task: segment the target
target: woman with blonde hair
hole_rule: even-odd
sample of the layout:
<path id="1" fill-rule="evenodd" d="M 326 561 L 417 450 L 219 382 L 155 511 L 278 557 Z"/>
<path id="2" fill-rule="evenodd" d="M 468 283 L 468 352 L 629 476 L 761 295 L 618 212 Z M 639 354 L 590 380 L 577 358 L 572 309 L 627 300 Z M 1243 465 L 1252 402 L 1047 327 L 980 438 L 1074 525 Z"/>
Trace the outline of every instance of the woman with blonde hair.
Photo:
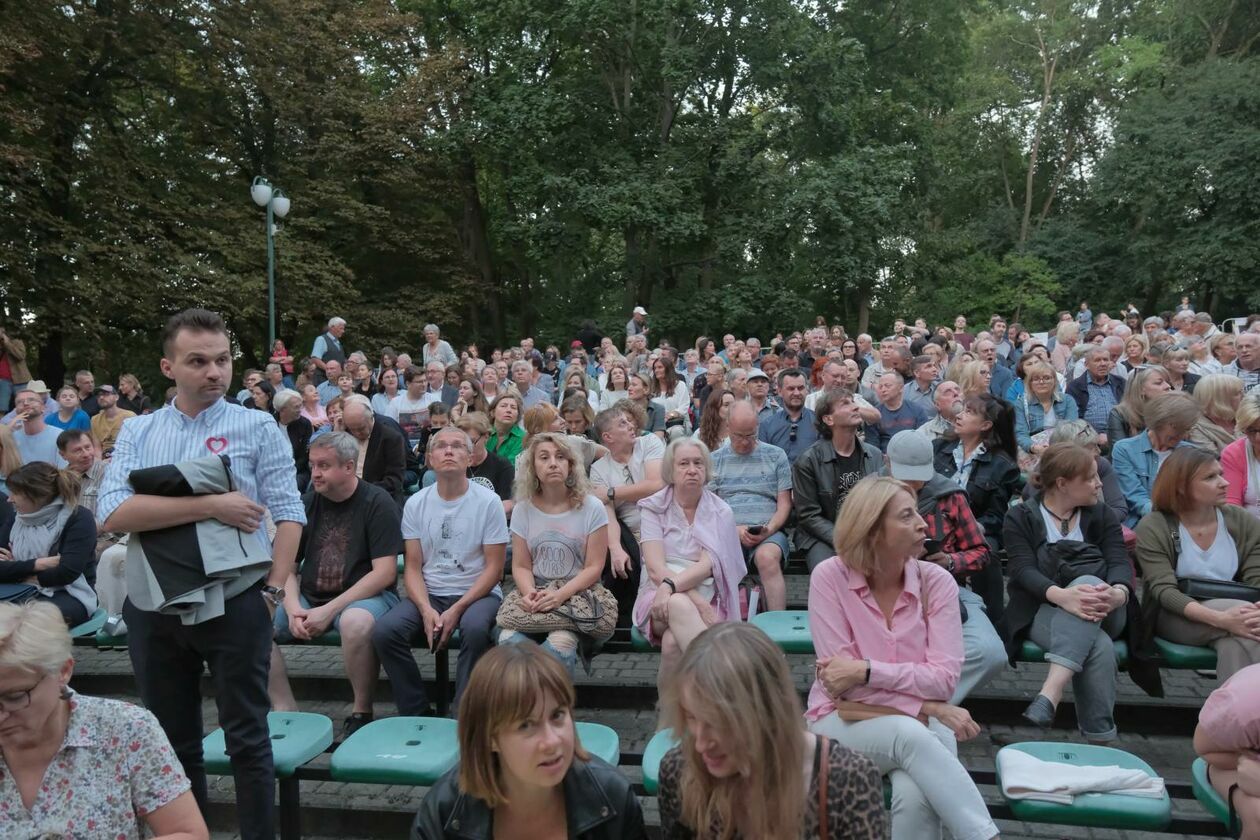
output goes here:
<path id="1" fill-rule="evenodd" d="M 957 742 L 977 736 L 979 728 L 965 709 L 948 704 L 962 672 L 963 646 L 957 584 L 944 566 L 918 559 L 925 551 L 926 524 L 918 512 L 916 494 L 907 484 L 888 477 L 866 476 L 848 493 L 832 534 L 837 555 L 822 562 L 811 573 L 808 612 L 818 662 L 806 714 L 810 729 L 870 758 L 892 782 L 892 840 L 939 840 L 945 831 L 954 837 L 984 840 L 999 835 L 981 795 L 957 756 Z"/>
<path id="2" fill-rule="evenodd" d="M 0 736 L 0 834 L 8 838 L 59 837 L 104 837 L 134 840 L 152 834 L 160 840 L 205 840 L 209 835 L 186 776 L 164 732 L 150 712 L 129 703 L 77 694 L 68 685 L 74 670 L 71 639 L 61 614 L 53 604 L 38 601 L 21 605 L 0 603 L 0 714 L 4 715 Z"/>
<path id="3" fill-rule="evenodd" d="M 1080 334 L 1079 324 L 1073 321 L 1064 321 L 1059 324 L 1056 334 L 1056 345 L 1051 354 L 1051 363 L 1057 372 L 1066 376 L 1070 375 L 1070 364 L 1073 357 L 1073 352 L 1078 342 Z"/>
<path id="4" fill-rule="evenodd" d="M 1260 518 L 1260 393 L 1251 393 L 1240 402 L 1235 418 L 1236 422 L 1235 429 L 1241 437 L 1224 448 L 1220 457 L 1223 474 L 1228 484 L 1227 503 L 1245 508 L 1253 517 Z"/>
<path id="5" fill-rule="evenodd" d="M 543 433 L 551 433 L 559 436 L 570 449 L 580 455 L 581 469 L 584 474 L 589 473 L 590 464 L 608 452 L 604 447 L 583 436 L 568 434 L 567 423 L 556 408 L 547 403 L 539 403 L 525 411 L 523 422 L 525 433 L 523 445 L 526 449 L 535 435 Z M 524 453 L 518 457 L 518 463 Z M 519 462 L 517 466 L 519 472 L 520 466 Z"/>
<path id="6" fill-rule="evenodd" d="M 119 376 L 118 388 L 120 396 L 117 403 L 117 407 L 134 412 L 138 415 L 151 413 L 153 409 L 152 404 L 148 397 L 144 395 L 142 387 L 137 377 L 130 373 L 124 373 Z"/>
<path id="7" fill-rule="evenodd" d="M 1216 373 L 1201 377 L 1195 385 L 1192 394 L 1200 406 L 1203 415 L 1191 430 L 1189 438 L 1191 442 L 1220 454 L 1230 444 L 1238 438 L 1235 419 L 1243 397 L 1242 380 L 1235 376 Z"/>
<path id="8" fill-rule="evenodd" d="M 7 492 L 7 481 L 9 476 L 22 466 L 22 458 L 12 431 L 12 427 L 6 424 L 0 424 L 0 492 Z"/>
<path id="9" fill-rule="evenodd" d="M 1148 347 L 1147 338 L 1142 333 L 1134 333 L 1125 340 L 1124 351 L 1124 356 L 1119 363 L 1125 377 L 1129 377 L 1145 364 L 1145 357 Z"/>
<path id="10" fill-rule="evenodd" d="M 950 365 L 954 375 L 946 377 L 957 383 L 962 391 L 963 400 L 988 393 L 992 376 L 991 369 L 982 361 L 975 360 L 960 364 Z"/>
<path id="11" fill-rule="evenodd" d="M 1159 361 L 1161 365 L 1169 374 L 1169 383 L 1172 390 L 1193 393 L 1200 376 L 1189 372 L 1191 357 L 1189 350 L 1179 346 L 1173 345 L 1164 350 Z"/>
<path id="12" fill-rule="evenodd" d="M 586 594 L 599 586 L 608 546 L 607 517 L 604 505 L 589 493 L 589 485 L 582 463 L 561 434 L 542 432 L 532 435 L 517 464 L 511 525 L 512 541 L 512 576 L 517 589 L 506 598 L 499 612 L 500 644 L 543 638 L 542 645 L 573 673 L 579 656 L 587 667 L 597 645 L 607 639 L 594 637 L 570 620 L 566 629 L 524 633 L 520 628 L 531 624 L 528 615 L 554 612 L 562 616 L 570 610 L 569 599 L 590 597 Z"/>
<path id="13" fill-rule="evenodd" d="M 1024 375 L 1025 387 L 1023 396 L 1015 402 L 1015 435 L 1020 450 L 1033 456 L 1039 456 L 1048 446 L 1048 441 L 1040 439 L 1034 441 L 1033 436 L 1049 437 L 1041 433 L 1053 428 L 1058 422 L 1078 419 L 1078 405 L 1071 396 L 1062 392 L 1058 386 L 1056 373 L 1048 363 L 1036 361 L 1024 365 Z"/>
<path id="14" fill-rule="evenodd" d="M 666 719 L 681 743 L 662 758 L 658 798 L 663 837 L 741 837 L 782 840 L 825 836 L 853 840 L 883 840 L 888 830 L 880 776 L 872 760 L 829 739 L 812 734 L 803 725 L 801 704 L 785 657 L 763 632 L 751 624 L 732 622 L 711 627 L 700 634 L 682 657 L 677 674 L 662 700 Z"/>
<path id="15" fill-rule="evenodd" d="M 572 714 L 577 700 L 571 679 L 555 659 L 531 642 L 493 648 L 480 658 L 461 697 L 458 715 L 459 764 L 446 773 L 425 796 L 411 830 L 411 840 L 491 840 L 495 837 L 580 837 L 589 840 L 644 840 L 646 833 L 640 805 L 629 781 L 614 767 L 585 751 L 580 742 Z"/>
<path id="16" fill-rule="evenodd" d="M 1232 333 L 1221 332 L 1209 339 L 1208 346 L 1213 360 L 1219 369 L 1217 372 L 1223 372 L 1225 367 L 1234 362 L 1237 356 L 1236 350 L 1235 337 Z"/>
<path id="17" fill-rule="evenodd" d="M 1162 367 L 1154 365 L 1140 368 L 1129 381 L 1122 399 L 1109 413 L 1107 424 L 1107 440 L 1113 446 L 1121 440 L 1140 435 L 1146 428 L 1145 410 L 1147 405 L 1153 398 L 1171 391 L 1170 377 L 1168 372 Z"/>

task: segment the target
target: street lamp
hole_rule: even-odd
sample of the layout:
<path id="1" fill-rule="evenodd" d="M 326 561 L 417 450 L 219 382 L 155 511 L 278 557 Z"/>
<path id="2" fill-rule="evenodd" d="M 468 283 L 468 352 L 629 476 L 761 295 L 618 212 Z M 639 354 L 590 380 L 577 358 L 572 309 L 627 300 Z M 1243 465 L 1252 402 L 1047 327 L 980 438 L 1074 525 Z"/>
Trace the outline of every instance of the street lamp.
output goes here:
<path id="1" fill-rule="evenodd" d="M 273 218 L 285 219 L 290 208 L 290 199 L 278 188 L 273 188 L 265 178 L 259 176 L 254 179 L 250 189 L 250 195 L 255 204 L 267 209 L 266 228 L 268 271 L 268 295 L 269 331 L 268 354 L 274 346 L 276 335 L 274 268 L 274 235 L 276 228 Z"/>

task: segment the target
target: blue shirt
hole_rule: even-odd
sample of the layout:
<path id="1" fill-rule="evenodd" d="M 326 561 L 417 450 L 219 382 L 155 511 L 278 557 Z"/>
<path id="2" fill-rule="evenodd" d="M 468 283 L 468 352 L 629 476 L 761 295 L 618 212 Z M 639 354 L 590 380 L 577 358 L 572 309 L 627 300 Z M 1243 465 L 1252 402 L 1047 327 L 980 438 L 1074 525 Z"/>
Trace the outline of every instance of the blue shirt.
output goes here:
<path id="1" fill-rule="evenodd" d="M 777 446 L 785 452 L 790 463 L 794 463 L 797 457 L 818 439 L 814 412 L 808 409 L 803 409 L 798 420 L 791 420 L 785 410 L 761 415 L 759 419 L 758 438 L 760 442 Z"/>
<path id="2" fill-rule="evenodd" d="M 1116 407 L 1117 401 L 1109 379 L 1100 384 L 1094 382 L 1090 376 L 1086 383 L 1088 398 L 1084 419 L 1095 429 L 1106 429 L 1108 416 L 1112 408 Z"/>
<path id="3" fill-rule="evenodd" d="M 326 380 L 317 386 L 317 391 L 321 405 L 325 406 L 332 400 L 341 393 L 340 389 L 336 382 Z M 246 402 L 242 399 L 242 403 Z"/>
<path id="4" fill-rule="evenodd" d="M 780 448 L 758 442 L 749 455 L 739 455 L 727 444 L 714 451 L 712 478 L 708 488 L 731 506 L 737 525 L 752 526 L 767 524 L 777 510 L 779 492 L 792 489 L 792 471 L 786 455 Z"/>
<path id="5" fill-rule="evenodd" d="M 81 409 L 76 409 L 69 421 L 63 422 L 58 412 L 53 412 L 46 415 L 45 420 L 46 424 L 63 430 L 68 430 L 72 429 L 86 431 L 90 431 L 90 417 Z"/>
<path id="6" fill-rule="evenodd" d="M 930 418 L 919 404 L 902 399 L 902 405 L 895 411 L 880 403 L 879 408 L 881 419 L 878 429 L 878 441 L 869 441 L 878 445 L 880 451 L 886 451 L 891 437 L 900 431 L 915 429 L 927 422 Z"/>
<path id="7" fill-rule="evenodd" d="M 132 470 L 172 464 L 216 454 L 225 454 L 230 458 L 232 475 L 238 491 L 267 508 L 274 522 L 292 521 L 305 526 L 306 514 L 297 488 L 293 449 L 287 435 L 269 413 L 245 408 L 220 400 L 191 418 L 170 403 L 150 414 L 131 418 L 122 427 L 100 488 L 97 504 L 97 522 L 105 522 L 121 504 L 135 494 L 128 480 Z M 269 554 L 271 547 L 266 528 L 260 527 L 254 534 Z"/>

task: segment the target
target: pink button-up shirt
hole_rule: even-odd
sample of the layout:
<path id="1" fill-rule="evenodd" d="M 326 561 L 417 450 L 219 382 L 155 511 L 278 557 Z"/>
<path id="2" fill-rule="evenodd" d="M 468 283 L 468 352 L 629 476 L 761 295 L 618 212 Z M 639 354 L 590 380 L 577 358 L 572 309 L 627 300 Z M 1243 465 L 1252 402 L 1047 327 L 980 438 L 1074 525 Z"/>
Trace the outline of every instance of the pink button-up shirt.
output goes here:
<path id="1" fill-rule="evenodd" d="M 817 656 L 871 660 L 870 683 L 849 689 L 841 699 L 894 708 L 917 717 L 925 700 L 945 701 L 951 696 L 959 679 L 964 655 L 957 583 L 943 567 L 925 561 L 907 560 L 903 590 L 895 603 L 891 622 L 887 622 L 863 574 L 851 570 L 835 556 L 817 567 L 812 574 L 808 606 L 811 632 Z M 835 711 L 835 705 L 818 679 L 809 693 L 807 718 L 814 722 Z"/>

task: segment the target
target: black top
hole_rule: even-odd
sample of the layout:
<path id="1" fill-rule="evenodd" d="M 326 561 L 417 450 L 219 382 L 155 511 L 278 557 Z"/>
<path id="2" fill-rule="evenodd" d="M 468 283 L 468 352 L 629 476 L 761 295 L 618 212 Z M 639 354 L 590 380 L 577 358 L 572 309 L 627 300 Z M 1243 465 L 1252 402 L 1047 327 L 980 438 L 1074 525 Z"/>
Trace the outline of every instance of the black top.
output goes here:
<path id="1" fill-rule="evenodd" d="M 298 557 L 301 563 L 300 591 L 313 606 L 319 606 L 340 595 L 371 571 L 373 559 L 388 556 L 392 560 L 401 550 L 401 525 L 398 507 L 388 493 L 375 486 L 359 480 L 355 493 L 342 502 L 335 502 L 313 491 L 304 495 L 307 523 L 303 528 Z"/>
<path id="2" fill-rule="evenodd" d="M 0 563 L 0 583 L 18 583 L 34 574 L 40 586 L 52 588 L 69 586 L 80 576 L 85 576 L 89 584 L 95 585 L 95 546 L 97 533 L 94 516 L 85 508 L 77 506 L 67 520 L 63 530 L 49 553 L 61 556 L 58 566 L 42 571 L 35 572 L 35 558 L 17 558 L 12 562 Z M 0 545 L 9 546 L 15 517 L 0 509 Z M 6 497 L 2 507 L 12 509 Z"/>
<path id="3" fill-rule="evenodd" d="M 515 477 L 513 464 L 506 459 L 496 453 L 487 451 L 485 460 L 475 467 L 470 467 L 468 474 L 469 479 L 490 489 L 498 495 L 500 499 L 505 501 L 512 498 L 512 485 Z"/>
<path id="4" fill-rule="evenodd" d="M 1003 525 L 1011 499 L 1017 494 L 1022 481 L 1018 466 L 1002 452 L 986 452 L 976 454 L 966 487 L 973 515 L 984 530 L 986 537 L 999 549 L 1002 545 Z M 955 439 L 943 438 L 935 442 L 934 467 L 937 473 L 951 479 L 960 470 L 953 453 L 959 442 Z"/>
<path id="5" fill-rule="evenodd" d="M 406 462 L 406 440 L 396 427 L 377 418 L 372 427 L 363 464 L 362 479 L 383 489 L 394 499 L 396 504 L 401 508 Z"/>

